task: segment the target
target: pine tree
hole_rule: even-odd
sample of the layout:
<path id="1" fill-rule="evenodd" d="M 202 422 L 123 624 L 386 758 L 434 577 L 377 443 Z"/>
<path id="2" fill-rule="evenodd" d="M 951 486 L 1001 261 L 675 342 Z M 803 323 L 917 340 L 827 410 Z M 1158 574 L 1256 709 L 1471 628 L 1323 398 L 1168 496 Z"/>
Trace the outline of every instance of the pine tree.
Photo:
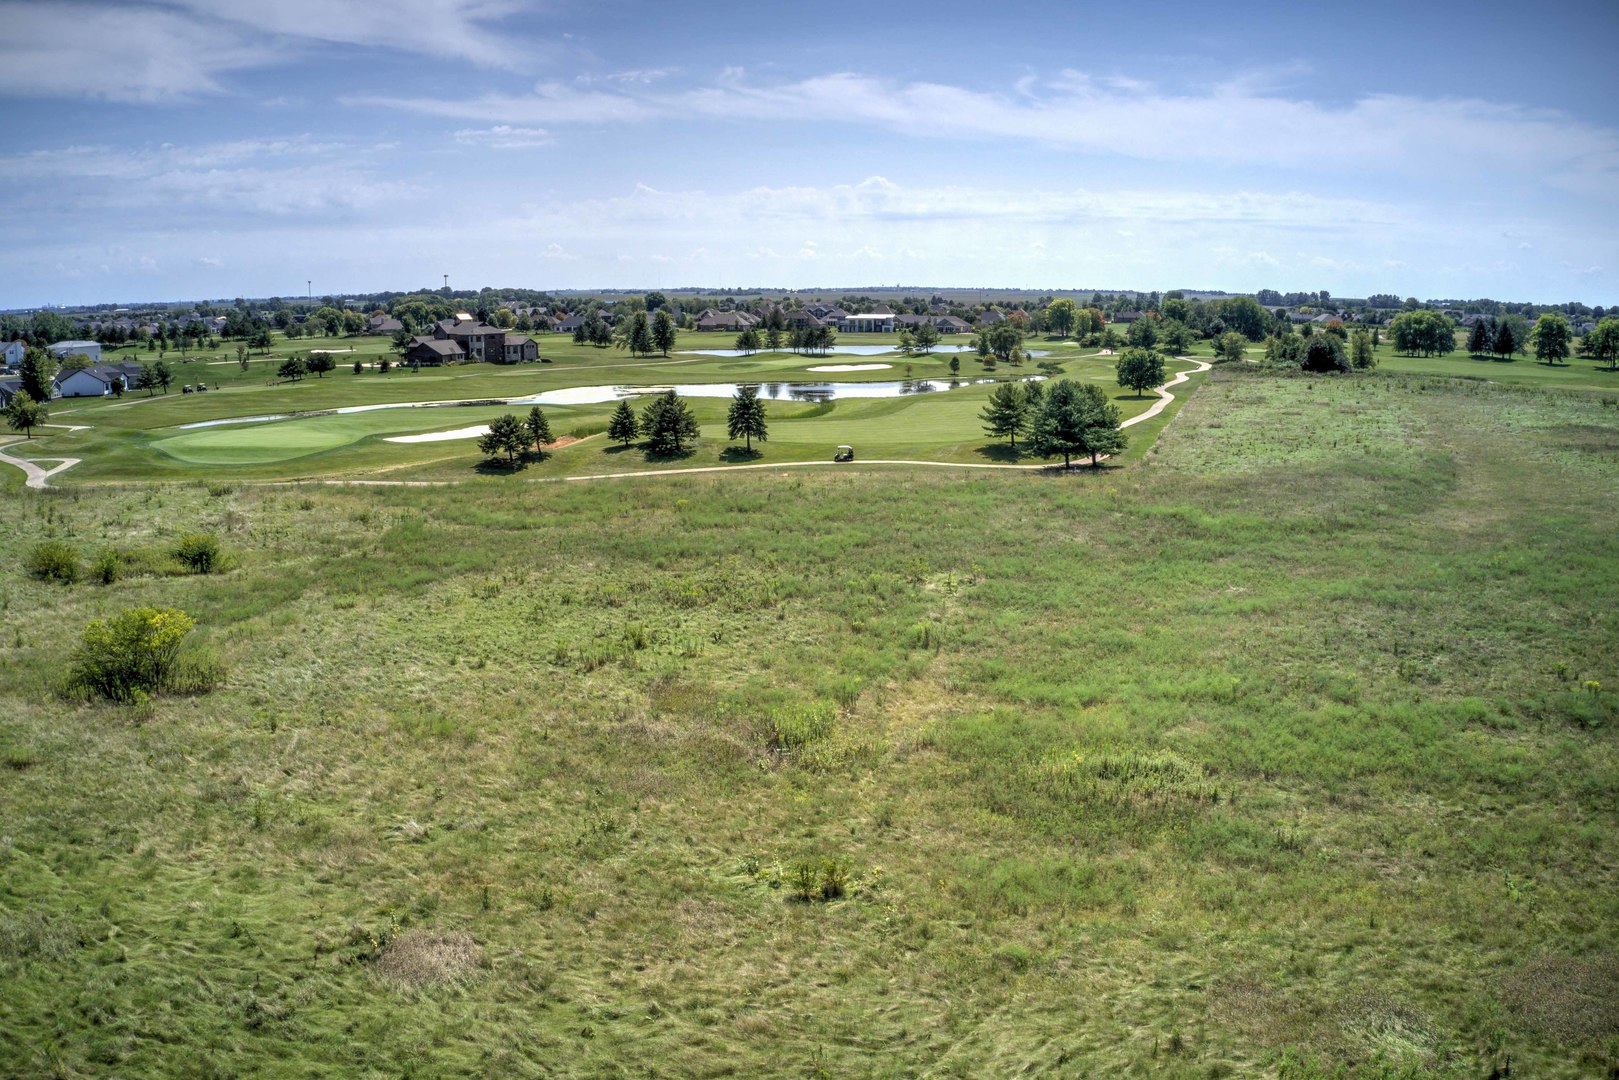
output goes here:
<path id="1" fill-rule="evenodd" d="M 544 446 L 554 441 L 547 419 L 539 407 L 534 405 L 522 425 L 528 442 L 532 445 L 537 458 L 544 459 Z"/>
<path id="2" fill-rule="evenodd" d="M 1492 337 L 1489 325 L 1489 321 L 1481 317 L 1472 327 L 1469 336 L 1467 348 L 1469 353 L 1476 355 L 1481 355 L 1489 352 L 1492 344 Z"/>
<path id="3" fill-rule="evenodd" d="M 767 428 L 764 404 L 758 397 L 758 388 L 750 385 L 739 385 L 729 407 L 727 421 L 728 438 L 732 440 L 738 437 L 745 438 L 745 449 L 751 452 L 751 442 L 755 437 L 762 443 L 767 441 Z"/>
<path id="4" fill-rule="evenodd" d="M 1517 349 L 1518 345 L 1510 323 L 1501 320 L 1496 330 L 1493 345 L 1493 352 L 1497 355 L 1503 357 L 1510 357 Z"/>
<path id="5" fill-rule="evenodd" d="M 686 402 L 680 398 L 675 390 L 670 389 L 656 397 L 643 409 L 640 430 L 646 440 L 649 453 L 660 456 L 671 456 L 683 453 L 688 440 L 695 440 L 700 434 L 700 429 Z"/>
<path id="6" fill-rule="evenodd" d="M 675 345 L 677 333 L 673 318 L 667 311 L 659 309 L 652 320 L 651 333 L 651 341 L 658 351 L 667 356 Z"/>
<path id="7" fill-rule="evenodd" d="M 1001 382 L 993 390 L 980 416 L 984 423 L 983 431 L 992 437 L 1009 437 L 1011 447 L 1015 450 L 1017 436 L 1027 430 L 1029 421 L 1028 403 L 1023 392 L 1015 382 Z"/>
<path id="8" fill-rule="evenodd" d="M 523 449 L 525 436 L 522 425 L 516 416 L 511 414 L 504 414 L 491 422 L 489 431 L 478 440 L 479 449 L 489 460 L 497 460 L 501 454 L 505 454 L 507 465 L 514 464 L 518 453 Z"/>
<path id="9" fill-rule="evenodd" d="M 633 409 L 628 400 L 621 399 L 610 419 L 607 432 L 609 439 L 627 446 L 635 441 L 639 433 L 639 426 Z"/>
<path id="10" fill-rule="evenodd" d="M 1093 466 L 1099 463 L 1099 456 L 1116 454 L 1126 446 L 1126 438 L 1120 427 L 1118 409 L 1110 402 L 1100 387 L 1089 383 L 1081 385 L 1063 378 L 1048 391 L 1032 426 L 1029 443 L 1034 452 L 1047 456 L 1063 454 L 1065 467 L 1071 466 L 1071 455 L 1078 453 L 1090 453 Z"/>

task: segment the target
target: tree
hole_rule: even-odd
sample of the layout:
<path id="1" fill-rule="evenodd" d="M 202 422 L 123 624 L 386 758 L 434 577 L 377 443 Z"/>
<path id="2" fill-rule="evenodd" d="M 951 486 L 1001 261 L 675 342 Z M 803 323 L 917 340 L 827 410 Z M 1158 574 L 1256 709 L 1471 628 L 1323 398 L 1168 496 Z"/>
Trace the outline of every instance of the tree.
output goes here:
<path id="1" fill-rule="evenodd" d="M 916 350 L 923 354 L 928 354 L 940 342 L 941 334 L 937 327 L 931 323 L 921 323 L 916 329 L 913 336 Z"/>
<path id="2" fill-rule="evenodd" d="M 1584 356 L 1599 362 L 1606 361 L 1609 370 L 1619 369 L 1619 318 L 1608 317 L 1600 320 L 1592 331 L 1584 336 L 1581 341 L 1581 350 Z"/>
<path id="3" fill-rule="evenodd" d="M 303 359 L 295 355 L 282 362 L 277 371 L 278 378 L 297 381 L 305 375 L 308 369 Z"/>
<path id="4" fill-rule="evenodd" d="M 168 389 L 174 380 L 173 372 L 161 357 L 152 367 L 152 376 L 156 383 L 166 395 Z"/>
<path id="5" fill-rule="evenodd" d="M 1046 308 L 1047 323 L 1059 338 L 1067 337 L 1076 323 L 1077 308 L 1075 302 L 1067 298 L 1054 299 Z"/>
<path id="6" fill-rule="evenodd" d="M 993 391 L 979 417 L 984 421 L 984 432 L 994 438 L 1009 437 L 1011 447 L 1015 449 L 1017 436 L 1028 429 L 1030 420 L 1029 403 L 1016 382 L 1000 382 Z"/>
<path id="7" fill-rule="evenodd" d="M 649 321 L 644 311 L 638 311 L 631 317 L 629 332 L 629 349 L 633 355 L 649 355 L 656 350 Z"/>
<path id="8" fill-rule="evenodd" d="M 1510 357 L 1519 348 L 1512 325 L 1505 320 L 1501 320 L 1497 327 L 1492 349 L 1495 354 L 1502 357 Z"/>
<path id="9" fill-rule="evenodd" d="M 959 374 L 960 368 L 960 361 L 959 356 L 951 355 L 948 366 L 952 376 Z"/>
<path id="10" fill-rule="evenodd" d="M 653 399 L 642 411 L 640 430 L 650 453 L 662 456 L 672 456 L 684 453 L 686 441 L 699 438 L 700 429 L 686 402 L 671 388 Z"/>
<path id="11" fill-rule="evenodd" d="M 1241 333 L 1251 341 L 1261 341 L 1265 336 L 1272 321 L 1268 311 L 1252 296 L 1239 296 L 1224 299 L 1218 302 L 1216 313 L 1226 327 Z"/>
<path id="12" fill-rule="evenodd" d="M 633 409 L 628 400 L 620 399 L 610 419 L 607 434 L 609 439 L 627 446 L 634 442 L 638 436 L 639 426 Z"/>
<path id="13" fill-rule="evenodd" d="M 903 329 L 898 333 L 896 350 L 903 356 L 910 356 L 916 349 L 916 340 L 910 329 Z"/>
<path id="14" fill-rule="evenodd" d="M 412 336 L 405 328 L 402 327 L 394 333 L 391 340 L 391 348 L 398 353 L 402 354 L 411 346 Z"/>
<path id="15" fill-rule="evenodd" d="M 152 363 L 142 364 L 140 373 L 136 376 L 135 389 L 146 389 L 149 397 L 158 384 Z"/>
<path id="16" fill-rule="evenodd" d="M 1400 313 L 1391 321 L 1390 332 L 1395 348 L 1409 355 L 1447 355 L 1455 350 L 1455 328 L 1449 319 L 1437 311 L 1422 309 Z"/>
<path id="17" fill-rule="evenodd" d="M 1155 318 L 1144 316 L 1129 325 L 1126 336 L 1130 345 L 1143 348 L 1151 348 L 1157 343 L 1158 333 Z"/>
<path id="18" fill-rule="evenodd" d="M 547 419 L 538 406 L 533 406 L 523 422 L 523 431 L 528 444 L 533 446 L 537 459 L 544 459 L 544 446 L 554 441 Z"/>
<path id="19" fill-rule="evenodd" d="M 1315 372 L 1346 372 L 1350 369 L 1342 339 L 1333 334 L 1312 334 L 1304 343 L 1303 370 Z"/>
<path id="20" fill-rule="evenodd" d="M 1101 387 L 1089 383 L 1080 385 L 1063 378 L 1048 390 L 1032 425 L 1028 442 L 1035 452 L 1044 456 L 1063 455 L 1065 468 L 1070 467 L 1073 454 L 1090 454 L 1093 466 L 1098 464 L 1100 455 L 1118 453 L 1127 443 L 1120 426 L 1118 408 L 1108 401 Z"/>
<path id="21" fill-rule="evenodd" d="M 498 460 L 501 454 L 505 454 L 507 466 L 515 464 L 517 454 L 522 451 L 525 445 L 525 435 L 523 427 L 516 416 L 511 414 L 504 414 L 491 422 L 489 431 L 479 439 L 478 448 L 490 460 Z"/>
<path id="22" fill-rule="evenodd" d="M 1233 331 L 1228 331 L 1220 335 L 1216 343 L 1216 355 L 1218 360 L 1222 362 L 1239 362 L 1243 360 L 1247 339 L 1243 334 Z"/>
<path id="23" fill-rule="evenodd" d="M 334 369 L 335 362 L 329 353 L 312 353 L 304 363 L 308 372 L 316 373 L 318 377 L 323 378 L 325 373 Z"/>
<path id="24" fill-rule="evenodd" d="M 1468 352 L 1475 355 L 1482 355 L 1489 352 L 1493 343 L 1493 338 L 1489 321 L 1481 316 L 1473 325 L 1469 335 L 1467 347 Z"/>
<path id="25" fill-rule="evenodd" d="M 19 369 L 21 384 L 20 389 L 36 402 L 48 402 L 52 395 L 52 381 L 56 371 L 55 358 L 43 348 L 27 347 Z"/>
<path id="26" fill-rule="evenodd" d="M 1351 338 L 1351 364 L 1355 369 L 1364 370 L 1374 368 L 1377 362 L 1373 348 L 1370 334 L 1364 330 L 1356 330 Z"/>
<path id="27" fill-rule="evenodd" d="M 656 312 L 665 307 L 668 302 L 667 297 L 660 291 L 654 291 L 645 295 L 644 300 L 646 312 Z"/>
<path id="28" fill-rule="evenodd" d="M 653 317 L 651 327 L 651 343 L 661 354 L 667 356 L 676 344 L 677 333 L 674 321 L 669 312 L 660 308 Z M 660 293 L 649 294 L 649 301 L 653 295 L 662 298 Z"/>
<path id="29" fill-rule="evenodd" d="M 764 403 L 758 398 L 758 387 L 750 385 L 739 385 L 728 409 L 727 424 L 728 438 L 732 440 L 742 436 L 745 440 L 745 449 L 751 453 L 751 442 L 756 437 L 761 443 L 767 441 L 767 427 Z"/>
<path id="30" fill-rule="evenodd" d="M 272 335 L 269 327 L 261 326 L 252 331 L 248 343 L 251 348 L 259 350 L 261 355 L 267 353 L 272 345 Z"/>
<path id="31" fill-rule="evenodd" d="M 1132 388 L 1140 398 L 1146 389 L 1157 386 L 1165 381 L 1163 354 L 1147 348 L 1133 347 L 1125 350 L 1116 363 L 1117 385 Z"/>
<path id="32" fill-rule="evenodd" d="M 759 334 L 756 328 L 750 327 L 740 333 L 735 342 L 736 349 L 745 354 L 751 354 L 757 351 L 759 347 Z"/>
<path id="33" fill-rule="evenodd" d="M 1176 356 L 1186 353 L 1192 342 L 1191 330 L 1182 322 L 1166 318 L 1158 329 L 1158 349 L 1167 355 Z"/>
<path id="34" fill-rule="evenodd" d="M 25 389 L 19 389 L 3 412 L 8 426 L 12 431 L 23 431 L 31 440 L 31 428 L 45 424 L 48 418 L 48 407 L 44 402 L 35 400 Z"/>
<path id="35" fill-rule="evenodd" d="M 1572 333 L 1567 317 L 1560 312 L 1546 312 L 1540 316 L 1535 324 L 1532 334 L 1536 358 L 1550 366 L 1565 361 L 1569 357 Z"/>

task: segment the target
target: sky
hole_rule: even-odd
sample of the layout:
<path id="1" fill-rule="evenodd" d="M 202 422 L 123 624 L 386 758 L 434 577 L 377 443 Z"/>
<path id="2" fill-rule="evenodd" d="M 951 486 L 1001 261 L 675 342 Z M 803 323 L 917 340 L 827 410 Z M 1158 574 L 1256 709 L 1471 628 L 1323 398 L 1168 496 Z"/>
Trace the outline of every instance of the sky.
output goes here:
<path id="1" fill-rule="evenodd" d="M 740 4 L 622 0 L 0 0 L 0 253 L 0 308 L 440 287 L 617 288 L 894 286 L 1254 290 L 1258 288 L 1619 305 L 1619 2 L 1594 0 L 1524 6 L 1483 0 L 1354 4 L 1118 1 Z"/>

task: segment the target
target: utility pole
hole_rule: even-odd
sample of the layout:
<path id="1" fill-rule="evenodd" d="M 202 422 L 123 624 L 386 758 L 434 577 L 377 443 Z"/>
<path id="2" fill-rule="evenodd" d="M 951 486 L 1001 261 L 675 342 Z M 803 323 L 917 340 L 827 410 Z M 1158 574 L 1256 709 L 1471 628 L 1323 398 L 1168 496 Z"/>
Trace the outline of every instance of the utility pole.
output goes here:
<path id="1" fill-rule="evenodd" d="M 448 275 L 444 273 L 443 278 L 444 284 L 444 288 L 447 292 L 449 288 L 448 283 Z"/>
<path id="2" fill-rule="evenodd" d="M 312 299 L 312 280 L 306 280 L 306 298 Z"/>

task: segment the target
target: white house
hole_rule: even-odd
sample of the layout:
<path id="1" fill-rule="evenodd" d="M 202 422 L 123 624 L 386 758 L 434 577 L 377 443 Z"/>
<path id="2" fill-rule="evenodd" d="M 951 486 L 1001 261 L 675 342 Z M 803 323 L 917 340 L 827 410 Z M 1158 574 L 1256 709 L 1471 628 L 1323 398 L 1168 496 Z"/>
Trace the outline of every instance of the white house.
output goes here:
<path id="1" fill-rule="evenodd" d="M 122 381 L 125 389 L 133 389 L 140 370 L 140 365 L 126 364 L 122 365 L 96 365 L 60 373 L 54 381 L 61 397 L 105 396 L 113 393 L 114 381 Z"/>
<path id="2" fill-rule="evenodd" d="M 26 351 L 26 345 L 20 341 L 11 341 L 0 344 L 0 367 L 16 367 L 20 365 Z"/>
<path id="3" fill-rule="evenodd" d="M 48 350 L 60 359 L 76 355 L 84 355 L 94 364 L 99 363 L 101 359 L 101 345 L 95 341 L 73 340 L 54 343 L 47 346 Z"/>
<path id="4" fill-rule="evenodd" d="M 874 313 L 850 315 L 839 322 L 838 329 L 843 332 L 875 332 L 892 333 L 895 329 L 895 316 L 891 313 Z"/>

